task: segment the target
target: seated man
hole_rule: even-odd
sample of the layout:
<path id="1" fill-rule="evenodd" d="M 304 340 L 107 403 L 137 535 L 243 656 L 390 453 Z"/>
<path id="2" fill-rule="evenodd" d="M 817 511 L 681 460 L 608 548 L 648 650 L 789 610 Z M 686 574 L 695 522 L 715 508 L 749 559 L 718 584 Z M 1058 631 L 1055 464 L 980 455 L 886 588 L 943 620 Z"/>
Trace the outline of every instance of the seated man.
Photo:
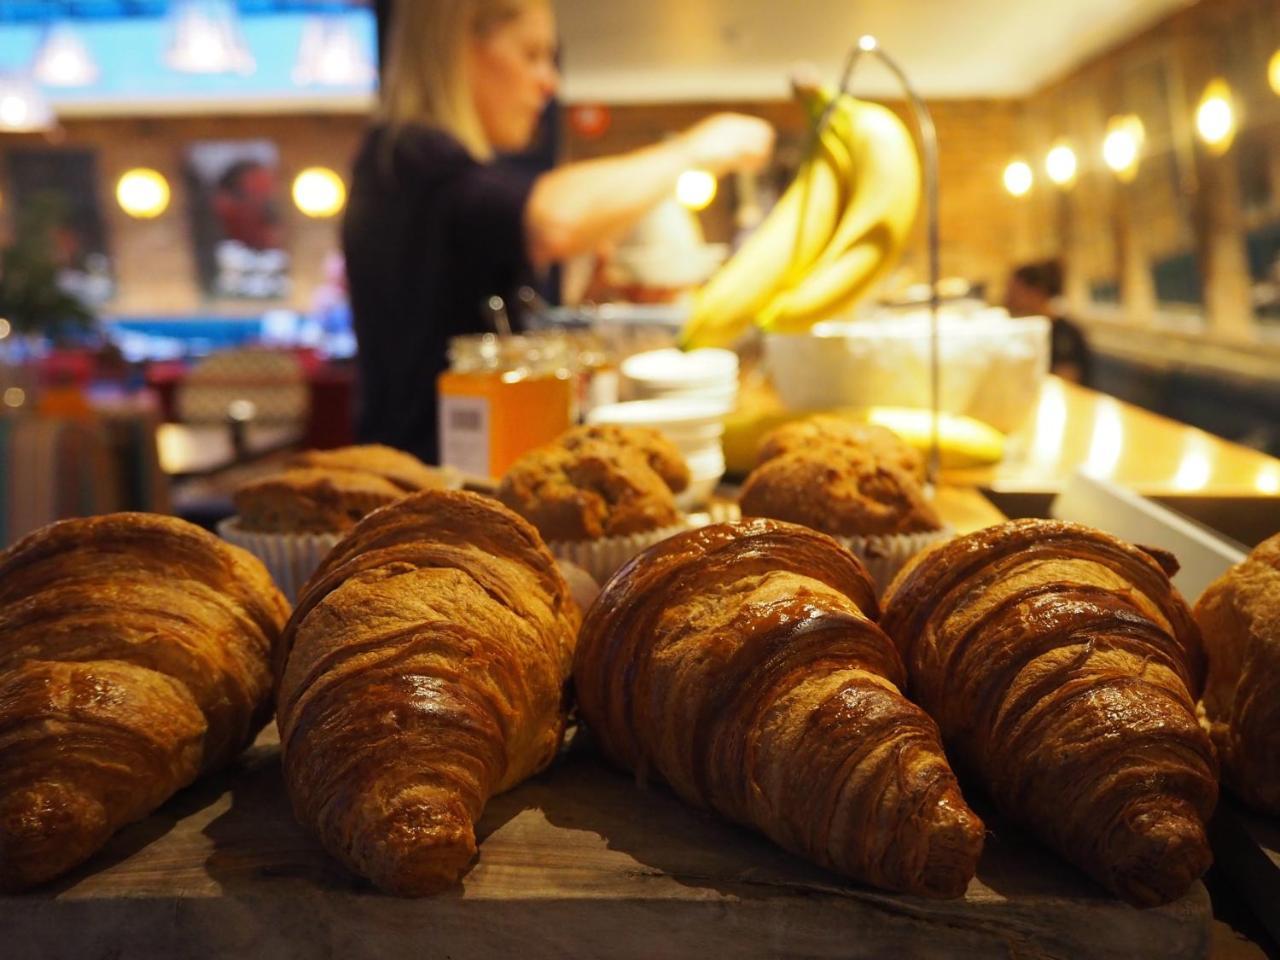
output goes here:
<path id="1" fill-rule="evenodd" d="M 1067 380 L 1084 385 L 1090 385 L 1091 365 L 1090 352 L 1085 338 L 1078 326 L 1066 318 L 1053 314 L 1053 302 L 1062 292 L 1062 272 L 1060 263 L 1056 259 L 1021 266 L 1014 271 L 1006 288 L 1005 307 L 1012 316 L 1045 316 L 1051 318 L 1051 372 Z"/>

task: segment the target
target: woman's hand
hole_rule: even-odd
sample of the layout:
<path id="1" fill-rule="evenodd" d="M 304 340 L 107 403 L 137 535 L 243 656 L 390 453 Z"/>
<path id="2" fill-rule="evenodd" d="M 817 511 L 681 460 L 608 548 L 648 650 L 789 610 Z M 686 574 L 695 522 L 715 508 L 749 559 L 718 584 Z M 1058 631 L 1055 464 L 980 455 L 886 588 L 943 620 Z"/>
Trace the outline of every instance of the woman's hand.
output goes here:
<path id="1" fill-rule="evenodd" d="M 739 170 L 754 171 L 762 168 L 771 155 L 775 137 L 773 128 L 765 121 L 753 116 L 733 113 L 719 113 L 702 120 L 684 132 L 682 138 L 692 167 L 706 170 L 718 176 Z"/>

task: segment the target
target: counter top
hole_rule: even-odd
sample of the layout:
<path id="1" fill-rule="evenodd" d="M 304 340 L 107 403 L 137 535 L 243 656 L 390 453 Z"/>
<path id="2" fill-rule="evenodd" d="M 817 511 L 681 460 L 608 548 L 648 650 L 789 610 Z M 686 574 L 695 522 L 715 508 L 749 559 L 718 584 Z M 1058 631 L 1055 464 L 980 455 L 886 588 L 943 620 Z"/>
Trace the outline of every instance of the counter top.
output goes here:
<path id="1" fill-rule="evenodd" d="M 1120 484 L 1148 496 L 1215 496 L 1274 498 L 1280 494 L 1280 460 L 1089 389 L 1051 377 L 1046 382 L 1024 433 L 1012 437 L 1006 459 L 995 466 L 946 472 L 949 482 L 970 484 L 997 492 L 1059 492 L 1066 478 L 1077 469 Z"/>

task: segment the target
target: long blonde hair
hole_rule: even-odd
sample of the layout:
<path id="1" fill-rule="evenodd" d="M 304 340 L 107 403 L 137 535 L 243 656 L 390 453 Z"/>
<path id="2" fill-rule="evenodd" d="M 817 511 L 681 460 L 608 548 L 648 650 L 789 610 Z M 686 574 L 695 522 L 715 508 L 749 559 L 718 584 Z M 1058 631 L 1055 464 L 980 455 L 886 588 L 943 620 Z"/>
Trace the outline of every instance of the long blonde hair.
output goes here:
<path id="1" fill-rule="evenodd" d="M 384 72 L 378 116 L 394 132 L 410 123 L 421 123 L 444 130 L 454 136 L 476 159 L 488 160 L 494 152 L 478 116 L 465 72 L 465 44 L 524 12 L 529 7 L 549 0 L 401 0 L 396 4 L 389 37 L 388 61 Z"/>

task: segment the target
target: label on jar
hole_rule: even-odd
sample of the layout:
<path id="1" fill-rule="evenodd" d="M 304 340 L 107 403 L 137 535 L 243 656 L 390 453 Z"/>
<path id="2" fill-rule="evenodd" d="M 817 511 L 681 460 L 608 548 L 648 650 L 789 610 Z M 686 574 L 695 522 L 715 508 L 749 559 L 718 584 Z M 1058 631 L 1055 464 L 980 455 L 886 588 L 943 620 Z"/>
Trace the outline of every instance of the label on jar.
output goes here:
<path id="1" fill-rule="evenodd" d="M 480 477 L 488 477 L 490 473 L 491 429 L 489 400 L 483 397 L 443 395 L 440 399 L 439 413 L 441 461 L 443 465 Z"/>

